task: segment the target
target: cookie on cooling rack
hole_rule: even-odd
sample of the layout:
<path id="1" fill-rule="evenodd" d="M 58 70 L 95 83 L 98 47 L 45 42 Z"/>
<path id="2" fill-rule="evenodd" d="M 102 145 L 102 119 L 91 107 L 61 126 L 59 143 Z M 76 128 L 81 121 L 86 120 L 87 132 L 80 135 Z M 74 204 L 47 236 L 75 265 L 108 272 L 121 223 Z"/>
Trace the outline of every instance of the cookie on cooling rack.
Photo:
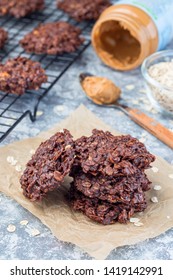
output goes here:
<path id="1" fill-rule="evenodd" d="M 5 43 L 8 38 L 8 34 L 7 31 L 6 31 L 2 28 L 0 28 L 0 49 L 3 48 L 3 47 Z"/>
<path id="2" fill-rule="evenodd" d="M 145 210 L 147 206 L 145 199 L 140 203 L 133 204 L 133 203 L 129 204 L 121 203 L 115 203 L 115 204 L 100 200 L 97 198 L 92 198 L 92 199 L 87 197 L 77 190 L 72 183 L 72 185 L 69 192 L 69 197 L 70 203 L 73 209 L 77 211 L 81 211 L 84 214 L 89 218 L 99 223 L 106 225 L 116 223 L 114 222 L 126 223 L 135 212 L 141 212 Z"/>
<path id="3" fill-rule="evenodd" d="M 65 53 L 69 53 L 73 52 L 83 43 L 84 39 L 80 37 L 81 31 L 80 29 L 68 23 L 63 21 L 58 22 L 42 24 L 40 25 L 31 32 L 24 37 L 20 42 L 21 46 L 25 49 L 26 52 L 40 54 L 46 54 L 55 55 Z"/>
<path id="4" fill-rule="evenodd" d="M 64 178 L 69 172 L 73 163 L 74 159 L 74 143 L 71 134 L 67 129 L 62 132 L 58 132 L 48 140 L 44 142 L 40 145 L 30 161 L 27 163 L 26 168 L 20 180 L 21 186 L 23 190 L 24 195 L 32 201 L 40 200 L 49 192 L 54 190 L 59 187 L 62 182 Z"/>
<path id="5" fill-rule="evenodd" d="M 0 3 L 0 15 L 5 15 L 9 14 L 17 18 L 23 17 L 33 12 L 41 10 L 44 8 L 44 0 L 1 0 Z"/>
<path id="6" fill-rule="evenodd" d="M 73 18 L 78 21 L 87 20 L 97 20 L 100 15 L 107 7 L 111 6 L 111 4 L 109 0 L 64 0 L 58 0 L 57 3 L 57 7 L 62 10 L 68 14 Z"/>
<path id="7" fill-rule="evenodd" d="M 8 93 L 12 93 L 20 95 L 24 94 L 26 90 L 37 90 L 40 88 L 41 84 L 47 82 L 47 77 L 39 62 L 35 62 L 25 57 L 18 57 L 14 59 L 10 59 L 4 64 L 0 64 L 0 90 Z"/>

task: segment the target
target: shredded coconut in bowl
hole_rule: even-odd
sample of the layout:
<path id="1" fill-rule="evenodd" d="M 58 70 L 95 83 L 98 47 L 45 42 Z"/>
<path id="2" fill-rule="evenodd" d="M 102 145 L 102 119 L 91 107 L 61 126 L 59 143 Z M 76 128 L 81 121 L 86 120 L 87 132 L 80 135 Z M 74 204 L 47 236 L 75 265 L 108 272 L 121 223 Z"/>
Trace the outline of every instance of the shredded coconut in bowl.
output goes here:
<path id="1" fill-rule="evenodd" d="M 164 62 L 160 62 L 149 67 L 148 72 L 151 77 L 156 81 L 160 83 L 161 87 L 160 88 L 152 85 L 149 85 L 152 92 L 153 96 L 159 104 L 167 110 L 173 113 L 173 59 L 172 61 Z M 165 89 L 161 88 L 164 87 L 165 87 Z"/>

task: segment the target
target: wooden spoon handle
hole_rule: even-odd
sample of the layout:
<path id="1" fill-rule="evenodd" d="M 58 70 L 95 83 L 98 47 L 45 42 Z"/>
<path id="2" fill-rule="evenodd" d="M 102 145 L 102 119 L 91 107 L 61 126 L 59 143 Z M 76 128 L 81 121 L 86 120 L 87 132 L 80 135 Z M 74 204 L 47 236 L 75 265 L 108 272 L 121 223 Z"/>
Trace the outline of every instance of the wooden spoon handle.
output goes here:
<path id="1" fill-rule="evenodd" d="M 128 111 L 129 115 L 130 118 L 139 125 L 152 134 L 161 141 L 173 149 L 173 133 L 165 127 L 163 126 L 155 120 L 151 118 L 142 112 L 137 109 L 128 108 L 125 109 Z"/>

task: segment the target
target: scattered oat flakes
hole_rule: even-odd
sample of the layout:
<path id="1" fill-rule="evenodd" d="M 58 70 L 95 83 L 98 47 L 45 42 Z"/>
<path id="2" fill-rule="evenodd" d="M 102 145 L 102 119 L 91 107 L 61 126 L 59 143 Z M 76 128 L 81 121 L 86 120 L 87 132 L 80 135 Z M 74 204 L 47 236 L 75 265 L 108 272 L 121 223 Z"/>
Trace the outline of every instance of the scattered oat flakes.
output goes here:
<path id="1" fill-rule="evenodd" d="M 22 170 L 22 166 L 18 165 L 16 165 L 15 169 L 17 172 L 21 172 Z"/>
<path id="2" fill-rule="evenodd" d="M 134 100 L 131 102 L 135 105 L 138 105 L 139 103 L 139 101 L 138 100 Z"/>
<path id="3" fill-rule="evenodd" d="M 154 203 L 158 203 L 158 198 L 156 197 L 151 197 L 151 201 Z"/>
<path id="4" fill-rule="evenodd" d="M 39 230 L 35 229 L 33 229 L 32 228 L 31 233 L 32 236 L 36 236 L 40 235 L 40 234 Z"/>
<path id="5" fill-rule="evenodd" d="M 151 111 L 151 113 L 156 114 L 159 112 L 154 108 L 152 108 Z"/>
<path id="6" fill-rule="evenodd" d="M 137 223 L 141 220 L 138 218 L 130 218 L 130 222 L 133 223 Z"/>
<path id="7" fill-rule="evenodd" d="M 60 112 L 64 111 L 64 106 L 62 105 L 58 105 L 54 107 L 55 110 Z"/>
<path id="8" fill-rule="evenodd" d="M 17 161 L 18 160 L 15 160 L 13 156 L 8 156 L 7 158 L 7 162 L 14 166 L 16 165 Z"/>
<path id="9" fill-rule="evenodd" d="M 139 139 L 140 142 L 145 143 L 146 141 L 147 140 L 143 137 Z"/>
<path id="10" fill-rule="evenodd" d="M 169 178 L 173 179 L 173 174 L 169 174 Z"/>
<path id="11" fill-rule="evenodd" d="M 21 223 L 20 224 L 25 226 L 26 225 L 28 224 L 28 220 L 23 220 L 19 222 Z"/>
<path id="12" fill-rule="evenodd" d="M 33 149 L 31 149 L 29 153 L 32 155 L 36 154 L 35 153 L 35 150 Z"/>
<path id="13" fill-rule="evenodd" d="M 145 132 L 144 132 L 140 135 L 143 137 L 147 137 L 149 135 Z"/>
<path id="14" fill-rule="evenodd" d="M 147 90 L 143 88 L 144 89 L 140 89 L 139 92 L 142 93 L 146 93 L 147 91 Z"/>
<path id="15" fill-rule="evenodd" d="M 160 170 L 158 168 L 153 166 L 151 169 L 154 173 L 156 173 Z"/>
<path id="16" fill-rule="evenodd" d="M 15 166 L 17 164 L 17 160 L 14 159 L 11 163 L 12 166 Z"/>
<path id="17" fill-rule="evenodd" d="M 144 226 L 143 225 L 143 223 L 141 222 L 137 222 L 133 224 L 138 227 Z"/>
<path id="18" fill-rule="evenodd" d="M 148 106 L 150 104 L 148 100 L 146 98 L 145 100 L 144 98 L 143 103 Z"/>
<path id="19" fill-rule="evenodd" d="M 67 145 L 65 148 L 66 151 L 68 149 L 71 148 L 71 145 Z"/>
<path id="20" fill-rule="evenodd" d="M 37 111 L 36 116 L 38 117 L 42 115 L 43 115 L 43 111 Z"/>
<path id="21" fill-rule="evenodd" d="M 9 226 L 8 224 L 7 231 L 11 233 L 15 232 L 16 228 L 16 226 L 11 224 Z"/>
<path id="22" fill-rule="evenodd" d="M 7 162 L 10 163 L 11 163 L 14 158 L 12 156 L 8 156 L 7 158 Z"/>
<path id="23" fill-rule="evenodd" d="M 136 87 L 132 84 L 128 84 L 130 85 L 126 85 L 126 89 L 130 91 L 134 89 Z"/>
<path id="24" fill-rule="evenodd" d="M 150 105 L 146 105 L 146 107 L 145 107 L 147 111 L 152 112 L 153 108 L 153 106 L 149 104 Z"/>
<path id="25" fill-rule="evenodd" d="M 159 185 L 155 185 L 154 187 L 155 188 L 153 189 L 158 191 L 162 189 L 163 188 Z"/>

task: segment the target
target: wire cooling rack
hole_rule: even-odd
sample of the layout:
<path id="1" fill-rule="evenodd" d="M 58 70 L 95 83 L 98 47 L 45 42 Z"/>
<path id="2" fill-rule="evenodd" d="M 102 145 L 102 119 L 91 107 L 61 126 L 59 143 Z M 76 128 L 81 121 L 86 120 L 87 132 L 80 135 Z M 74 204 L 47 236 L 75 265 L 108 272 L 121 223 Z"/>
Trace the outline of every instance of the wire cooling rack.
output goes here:
<path id="1" fill-rule="evenodd" d="M 71 19 L 60 10 L 56 9 L 55 4 L 56 1 L 46 0 L 45 3 L 46 6 L 44 10 L 40 12 L 31 14 L 31 15 L 24 18 L 16 19 L 10 16 L 0 17 L 0 26 L 9 32 L 9 38 L 3 50 L 0 50 L 0 58 L 2 62 L 9 58 L 13 58 L 19 56 L 24 56 L 40 62 L 42 66 L 46 71 L 48 78 L 48 82 L 41 87 L 39 91 L 28 91 L 23 95 L 19 96 L 14 94 L 8 94 L 0 91 L 0 142 L 4 140 L 5 138 L 26 115 L 29 115 L 31 121 L 35 121 L 38 107 L 39 104 L 42 99 L 50 90 L 60 78 L 77 59 L 85 50 L 90 44 L 89 34 L 91 30 L 92 24 L 87 22 L 78 23 Z M 55 56 L 26 54 L 23 49 L 19 44 L 20 39 L 38 25 L 38 24 L 48 22 L 58 21 L 61 20 L 67 21 L 72 24 L 79 27 L 82 31 L 82 35 L 85 39 L 84 43 L 79 47 L 77 51 L 70 54 L 67 54 Z"/>

